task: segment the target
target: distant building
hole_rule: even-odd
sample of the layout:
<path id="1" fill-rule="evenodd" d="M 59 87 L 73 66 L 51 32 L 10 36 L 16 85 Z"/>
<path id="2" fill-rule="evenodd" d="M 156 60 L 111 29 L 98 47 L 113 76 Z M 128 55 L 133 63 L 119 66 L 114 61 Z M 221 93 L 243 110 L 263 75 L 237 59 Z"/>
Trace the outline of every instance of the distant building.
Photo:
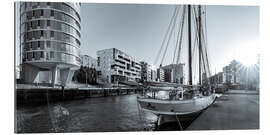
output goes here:
<path id="1" fill-rule="evenodd" d="M 97 59 L 94 58 L 88 55 L 81 55 L 82 62 L 82 66 L 91 68 L 95 68 L 96 70 L 97 66 Z"/>
<path id="2" fill-rule="evenodd" d="M 143 61 L 140 62 L 141 66 L 141 77 L 142 81 L 151 81 L 152 80 L 151 77 L 152 79 L 151 72 L 152 74 L 151 70 L 151 66 L 147 63 Z"/>
<path id="3" fill-rule="evenodd" d="M 217 82 L 218 84 L 222 84 L 223 82 L 223 72 L 219 72 L 217 75 Z"/>
<path id="4" fill-rule="evenodd" d="M 230 70 L 231 68 L 232 79 L 232 83 L 235 84 L 239 84 L 240 82 L 240 69 L 241 71 L 240 67 L 240 63 L 235 60 L 234 60 L 229 64 Z"/>
<path id="5" fill-rule="evenodd" d="M 216 74 L 210 77 L 209 77 L 211 85 L 212 84 L 223 84 L 224 83 L 223 80 L 223 72 L 220 72 Z"/>
<path id="6" fill-rule="evenodd" d="M 157 71 L 157 78 L 159 82 L 164 82 L 165 80 L 165 74 L 164 69 L 160 68 L 158 68 Z"/>
<path id="7" fill-rule="evenodd" d="M 156 69 L 152 69 L 151 72 L 151 80 L 154 81 L 158 81 L 157 74 L 157 70 Z"/>
<path id="8" fill-rule="evenodd" d="M 240 67 L 239 65 L 240 63 L 234 60 L 229 64 L 229 65 L 224 67 L 223 70 L 223 83 L 234 84 L 239 84 L 240 82 Z"/>
<path id="9" fill-rule="evenodd" d="M 172 64 L 165 66 L 162 67 L 162 68 L 164 71 L 164 81 L 167 82 L 178 83 L 183 84 L 184 82 L 184 77 L 183 68 L 184 64 L 180 64 L 182 63 L 178 64 Z"/>
<path id="10" fill-rule="evenodd" d="M 233 78 L 234 80 L 233 76 L 232 71 L 230 67 L 231 66 L 226 66 L 224 67 L 223 68 L 223 83 L 231 84 L 234 82 Z"/>
<path id="11" fill-rule="evenodd" d="M 164 71 L 164 82 L 173 82 L 173 70 L 171 69 L 163 69 Z"/>
<path id="12" fill-rule="evenodd" d="M 97 70 L 102 72 L 101 73 L 100 77 L 104 82 L 111 83 L 116 83 L 119 81 L 140 81 L 141 77 L 141 69 L 142 71 L 141 64 L 136 59 L 125 53 L 115 48 L 110 48 L 112 49 L 106 49 L 98 51 L 97 52 Z"/>
<path id="13" fill-rule="evenodd" d="M 224 67 L 223 68 L 223 72 L 219 72 L 219 73 L 210 77 L 209 78 L 212 84 L 218 83 L 219 84 L 226 84 L 231 87 L 229 88 L 236 89 L 259 89 L 259 62 L 258 62 L 252 66 L 250 66 L 248 67 L 235 60 L 232 60 L 230 64 Z"/>

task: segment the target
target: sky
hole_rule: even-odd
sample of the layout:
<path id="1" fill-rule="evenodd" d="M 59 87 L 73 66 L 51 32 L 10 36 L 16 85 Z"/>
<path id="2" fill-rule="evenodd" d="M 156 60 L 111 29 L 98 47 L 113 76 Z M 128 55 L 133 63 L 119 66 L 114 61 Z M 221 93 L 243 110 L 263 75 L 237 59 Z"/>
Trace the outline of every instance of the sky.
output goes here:
<path id="1" fill-rule="evenodd" d="M 89 55 L 96 58 L 96 51 L 108 48 L 117 48 L 138 59 L 153 64 L 158 52 L 172 16 L 175 5 L 149 5 L 145 4 L 141 5 L 131 4 L 94 4 L 89 3 L 85 4 L 82 4 L 81 10 L 82 40 L 81 53 Z M 259 51 L 259 6 L 220 6 L 210 5 L 206 7 L 207 37 L 210 63 L 212 74 L 222 71 L 222 68 L 230 63 L 234 59 L 235 59 L 245 64 L 250 64 L 250 62 L 254 62 Z M 163 65 L 172 63 L 173 46 L 169 47 L 168 52 L 165 57 Z M 183 46 L 187 45 L 187 41 L 183 41 Z M 183 51 L 187 51 L 184 48 Z"/>
<path id="2" fill-rule="evenodd" d="M 153 65 L 160 48 L 174 10 L 175 5 L 147 4 L 109 4 L 87 3 L 82 3 L 81 12 L 81 54 L 86 54 L 96 58 L 96 51 L 109 48 L 117 48 L 141 61 L 145 61 Z M 222 71 L 222 68 L 230 63 L 234 59 L 235 59 L 245 64 L 255 63 L 254 62 L 259 51 L 259 6 L 222 6 L 208 5 L 206 9 L 207 35 L 210 65 L 212 74 Z M 174 46 L 170 45 L 166 54 L 163 65 L 171 64 L 174 50 Z M 187 34 L 185 28 L 182 45 L 187 47 Z M 186 64 L 185 68 L 187 68 L 186 54 L 181 57 L 182 62 Z M 184 47 L 182 51 L 187 53 L 187 49 Z M 19 36 L 18 30 L 16 31 L 17 38 Z M 17 43 L 17 53 L 18 51 L 18 41 Z M 16 59 L 16 64 L 18 64 L 18 59 Z M 17 23 L 16 27 L 18 28 L 19 24 Z"/>

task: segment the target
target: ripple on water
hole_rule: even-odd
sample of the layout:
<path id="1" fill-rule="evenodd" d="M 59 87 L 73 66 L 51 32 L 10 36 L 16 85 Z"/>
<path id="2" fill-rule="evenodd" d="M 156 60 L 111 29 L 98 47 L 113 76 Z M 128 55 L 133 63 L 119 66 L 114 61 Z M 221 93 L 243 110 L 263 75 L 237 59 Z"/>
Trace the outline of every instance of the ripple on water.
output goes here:
<path id="1" fill-rule="evenodd" d="M 124 96 L 103 97 L 99 98 L 91 98 L 80 100 L 69 101 L 56 104 L 50 104 L 48 110 L 48 106 L 44 106 L 36 108 L 32 108 L 24 110 L 18 110 L 17 115 L 17 120 L 18 129 L 19 133 L 28 132 L 89 132 L 128 131 L 137 131 L 152 130 L 158 117 L 153 114 L 146 112 L 138 112 L 138 107 L 136 101 L 136 95 L 126 95 Z"/>

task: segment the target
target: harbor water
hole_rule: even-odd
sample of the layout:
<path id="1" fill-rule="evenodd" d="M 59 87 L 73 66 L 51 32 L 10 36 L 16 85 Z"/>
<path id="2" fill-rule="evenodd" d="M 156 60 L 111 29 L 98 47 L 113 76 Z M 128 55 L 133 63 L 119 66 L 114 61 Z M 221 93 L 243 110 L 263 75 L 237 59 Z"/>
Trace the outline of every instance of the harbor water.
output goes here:
<path id="1" fill-rule="evenodd" d="M 57 103 L 51 103 L 48 99 L 48 104 L 43 106 L 35 107 L 20 107 L 16 109 L 17 127 L 17 133 L 35 133 L 58 132 L 99 132 L 134 131 L 145 131 L 154 130 L 157 117 L 153 114 L 145 112 L 140 112 L 136 100 L 136 94 L 131 95 L 115 96 L 94 98 L 90 98 L 78 100 L 68 101 Z"/>
<path id="2" fill-rule="evenodd" d="M 19 106 L 16 110 L 16 133 L 38 133 L 61 132 L 110 132 L 133 131 L 147 131 L 166 130 L 164 131 L 180 130 L 178 123 L 168 123 L 159 127 L 156 126 L 157 120 L 157 116 L 151 113 L 139 111 L 137 102 L 136 101 L 136 94 L 129 95 L 113 96 L 80 99 L 67 101 L 56 103 L 51 103 L 49 98 L 47 105 L 37 106 L 39 107 Z M 259 129 L 259 93 L 256 91 L 234 90 L 230 90 L 217 99 L 209 108 L 196 117 L 192 121 L 185 123 L 180 122 L 184 130 L 210 130 L 212 129 L 217 130 L 240 129 Z"/>

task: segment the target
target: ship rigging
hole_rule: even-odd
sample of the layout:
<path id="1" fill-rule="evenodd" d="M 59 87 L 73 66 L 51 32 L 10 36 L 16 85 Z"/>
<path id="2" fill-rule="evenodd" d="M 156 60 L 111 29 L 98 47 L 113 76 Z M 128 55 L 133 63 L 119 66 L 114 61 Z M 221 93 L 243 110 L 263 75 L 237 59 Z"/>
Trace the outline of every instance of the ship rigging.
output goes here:
<path id="1" fill-rule="evenodd" d="M 172 62 L 175 65 L 180 64 L 182 59 L 188 59 L 188 84 L 153 82 L 145 82 L 144 87 L 143 94 L 137 96 L 138 105 L 140 110 L 148 111 L 154 113 L 159 117 L 158 121 L 158 125 L 168 122 L 173 121 L 178 121 L 181 129 L 181 121 L 185 121 L 189 120 L 201 112 L 213 103 L 216 97 L 214 90 L 210 83 L 207 79 L 210 74 L 210 67 L 208 59 L 206 21 L 206 10 L 201 5 L 195 6 L 187 5 L 182 6 L 176 6 L 173 12 L 173 15 L 171 19 L 160 48 L 157 55 L 155 60 L 155 64 L 159 63 L 161 68 L 163 63 L 169 46 L 172 41 L 172 37 L 173 33 L 177 33 L 177 37 L 173 44 L 175 45 L 174 50 Z M 183 47 L 184 33 L 187 33 L 187 42 L 188 54 L 186 58 L 183 54 Z M 198 63 L 198 81 L 197 85 L 194 85 L 194 81 L 196 76 L 197 75 L 192 73 L 196 70 Z M 184 32 L 185 28 L 185 23 L 187 23 L 187 32 Z M 197 62 L 197 57 L 199 61 Z M 179 12 L 182 11 L 182 14 Z"/>

